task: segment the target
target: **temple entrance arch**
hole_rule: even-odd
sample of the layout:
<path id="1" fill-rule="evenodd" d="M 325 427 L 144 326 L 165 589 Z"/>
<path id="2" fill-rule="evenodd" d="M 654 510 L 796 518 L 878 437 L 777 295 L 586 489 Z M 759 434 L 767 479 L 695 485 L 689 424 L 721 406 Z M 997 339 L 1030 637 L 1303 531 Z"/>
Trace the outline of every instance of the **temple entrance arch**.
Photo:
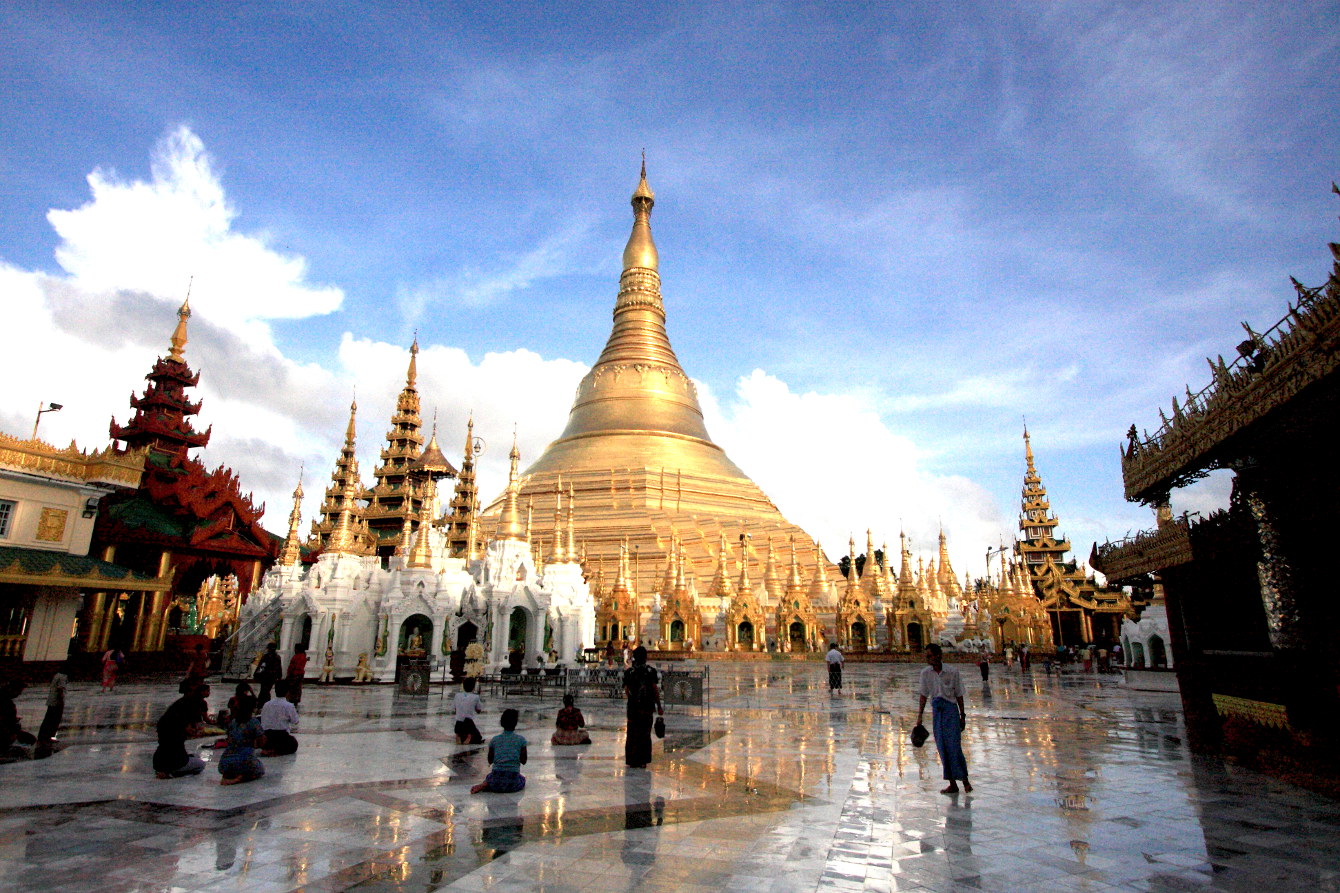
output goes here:
<path id="1" fill-rule="evenodd" d="M 804 625 L 801 621 L 797 620 L 791 623 L 788 628 L 788 637 L 792 651 L 803 651 L 807 649 L 807 645 Z"/>
<path id="2" fill-rule="evenodd" d="M 1167 656 L 1165 644 L 1160 636 L 1156 635 L 1152 635 L 1148 641 L 1148 658 L 1149 666 L 1153 668 L 1167 667 Z"/>
<path id="3" fill-rule="evenodd" d="M 865 623 L 861 621 L 857 621 L 852 624 L 850 629 L 851 635 L 851 649 L 860 651 L 867 650 L 867 628 Z"/>
<path id="4" fill-rule="evenodd" d="M 294 647 L 300 646 L 306 649 L 310 649 L 313 626 L 313 617 L 309 614 L 303 614 L 298 637 Z"/>
<path id="5" fill-rule="evenodd" d="M 737 643 L 744 648 L 752 648 L 754 641 L 754 625 L 749 621 L 744 619 L 737 627 Z"/>
<path id="6" fill-rule="evenodd" d="M 912 622 L 907 625 L 906 638 L 909 650 L 918 651 L 922 649 L 924 645 L 921 623 L 916 622 Z"/>
<path id="7" fill-rule="evenodd" d="M 518 606 L 513 609 L 510 615 L 508 628 L 507 649 L 509 653 L 519 652 L 524 656 L 527 643 L 527 630 L 529 619 L 529 615 L 525 608 Z"/>
<path id="8" fill-rule="evenodd" d="M 399 653 L 411 656 L 421 656 L 426 653 L 428 643 L 432 641 L 433 624 L 431 619 L 422 614 L 412 614 L 401 623 L 399 634 Z"/>
<path id="9" fill-rule="evenodd" d="M 466 621 L 458 627 L 457 636 L 457 649 L 463 651 L 470 644 L 478 640 L 478 628 L 472 621 Z"/>

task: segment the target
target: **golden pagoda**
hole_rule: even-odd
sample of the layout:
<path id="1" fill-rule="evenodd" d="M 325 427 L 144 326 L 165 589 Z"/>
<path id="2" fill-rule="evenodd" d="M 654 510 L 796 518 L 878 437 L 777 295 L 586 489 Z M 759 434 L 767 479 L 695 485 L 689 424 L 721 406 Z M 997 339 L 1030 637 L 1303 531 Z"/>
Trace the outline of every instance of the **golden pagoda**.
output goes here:
<path id="1" fill-rule="evenodd" d="M 827 647 L 823 642 L 823 633 L 815 608 L 805 585 L 793 538 L 791 542 L 791 556 L 790 569 L 783 595 L 776 605 L 775 629 L 778 649 L 784 652 L 805 652 Z M 819 546 L 815 545 L 815 569 L 823 567 Z"/>
<path id="2" fill-rule="evenodd" d="M 748 540 L 742 543 L 739 565 L 739 580 L 734 593 L 729 599 L 725 615 L 726 631 L 726 651 L 764 651 L 766 644 L 766 615 L 754 591 L 748 572 Z M 721 556 L 723 580 L 729 579 L 726 575 L 726 551 L 723 539 Z"/>
<path id="3" fill-rule="evenodd" d="M 634 215 L 632 231 L 625 248 L 611 334 L 598 360 L 579 385 L 565 430 L 520 477 L 519 490 L 544 518 L 555 508 L 561 487 L 570 489 L 582 506 L 576 522 L 578 540 L 585 543 L 591 562 L 602 556 L 615 561 L 625 539 L 639 558 L 634 567 L 629 589 L 646 595 L 656 591 L 655 568 L 680 562 L 671 545 L 677 534 L 689 567 L 684 569 L 688 578 L 710 579 L 717 561 L 715 545 L 722 538 L 781 536 L 812 544 L 812 538 L 788 521 L 755 483 L 713 442 L 706 429 L 695 386 L 682 368 L 667 335 L 657 253 L 649 222 L 655 198 L 647 182 L 644 162 L 641 179 L 631 199 Z M 494 518 L 504 509 L 501 495 L 483 513 Z M 807 574 L 815 565 L 808 548 L 800 558 Z"/>
<path id="4" fill-rule="evenodd" d="M 852 652 L 864 652 L 874 649 L 876 624 L 872 606 L 868 592 L 860 585 L 855 558 L 854 537 L 849 543 L 851 559 L 845 588 L 837 604 L 835 621 L 837 642 L 840 649 Z M 877 574 L 878 570 L 872 551 L 869 556 L 870 572 Z"/>

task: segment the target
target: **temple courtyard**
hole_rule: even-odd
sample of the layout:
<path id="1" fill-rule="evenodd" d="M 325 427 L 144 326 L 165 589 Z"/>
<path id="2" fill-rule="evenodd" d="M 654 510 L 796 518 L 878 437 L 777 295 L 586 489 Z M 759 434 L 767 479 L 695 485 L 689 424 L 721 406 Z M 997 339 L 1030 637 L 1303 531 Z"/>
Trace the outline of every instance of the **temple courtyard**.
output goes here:
<path id="1" fill-rule="evenodd" d="M 1340 802 L 1221 762 L 1192 756 L 1185 745 L 1177 695 L 1132 692 L 1115 676 L 1023 674 L 994 665 L 989 687 L 964 666 L 969 692 L 965 745 L 975 792 L 946 797 L 934 747 L 912 748 L 917 664 L 849 666 L 844 693 L 830 696 L 820 663 L 711 663 L 708 707 L 672 707 L 650 771 L 624 768 L 622 701 L 580 698 L 595 743 L 584 747 L 551 747 L 556 698 L 486 696 L 481 728 L 491 737 L 503 706 L 521 708 L 519 731 L 530 741 L 527 790 L 519 794 L 468 794 L 486 771 L 485 748 L 455 745 L 449 696 L 405 697 L 389 686 L 306 688 L 297 756 L 265 759 L 267 776 L 250 784 L 222 787 L 213 760 L 202 776 L 159 781 L 150 768 L 155 719 L 175 696 L 175 685 L 128 684 L 103 695 L 92 682 L 73 685 L 59 752 L 49 759 L 0 765 L 0 889 L 8 891 L 346 890 L 599 891 L 1165 890 L 1340 890 Z M 46 692 L 34 685 L 18 701 L 25 728 L 37 728 Z M 210 707 L 222 705 L 231 686 L 215 684 Z"/>

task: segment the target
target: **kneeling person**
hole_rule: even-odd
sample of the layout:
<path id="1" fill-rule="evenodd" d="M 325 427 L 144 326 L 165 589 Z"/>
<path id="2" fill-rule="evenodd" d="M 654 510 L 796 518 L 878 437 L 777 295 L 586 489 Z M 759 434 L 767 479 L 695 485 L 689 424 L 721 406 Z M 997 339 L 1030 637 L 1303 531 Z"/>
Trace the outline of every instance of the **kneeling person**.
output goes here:
<path id="1" fill-rule="evenodd" d="M 288 684 L 287 680 L 278 680 L 274 686 L 274 698 L 266 702 L 261 709 L 261 726 L 264 733 L 264 745 L 263 754 L 267 756 L 278 756 L 294 754 L 298 748 L 298 742 L 292 733 L 299 723 L 299 715 L 294 705 L 287 700 Z"/>
<path id="2" fill-rule="evenodd" d="M 207 719 L 209 686 L 201 682 L 195 682 L 190 690 L 168 707 L 157 723 L 158 746 L 153 755 L 153 765 L 157 779 L 166 779 L 198 774 L 204 770 L 205 764 L 201 758 L 187 753 L 186 740 L 196 736 Z"/>
<path id="3" fill-rule="evenodd" d="M 520 716 L 517 710 L 510 708 L 503 711 L 500 717 L 500 723 L 504 731 L 490 741 L 488 759 L 493 767 L 486 777 L 485 781 L 472 787 L 471 793 L 489 792 L 510 793 L 523 790 L 527 781 L 520 773 L 520 766 L 527 762 L 527 740 L 514 732 Z"/>

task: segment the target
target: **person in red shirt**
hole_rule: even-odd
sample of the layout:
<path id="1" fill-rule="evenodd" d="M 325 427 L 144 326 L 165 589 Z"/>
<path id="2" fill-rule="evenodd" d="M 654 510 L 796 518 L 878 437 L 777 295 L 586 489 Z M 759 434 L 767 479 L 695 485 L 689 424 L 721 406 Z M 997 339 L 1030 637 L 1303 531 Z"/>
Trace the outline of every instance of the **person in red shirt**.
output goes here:
<path id="1" fill-rule="evenodd" d="M 300 702 L 302 694 L 302 687 L 308 658 L 306 653 L 307 645 L 300 644 L 295 647 L 295 653 L 290 659 L 287 670 L 288 700 L 296 707 Z"/>

